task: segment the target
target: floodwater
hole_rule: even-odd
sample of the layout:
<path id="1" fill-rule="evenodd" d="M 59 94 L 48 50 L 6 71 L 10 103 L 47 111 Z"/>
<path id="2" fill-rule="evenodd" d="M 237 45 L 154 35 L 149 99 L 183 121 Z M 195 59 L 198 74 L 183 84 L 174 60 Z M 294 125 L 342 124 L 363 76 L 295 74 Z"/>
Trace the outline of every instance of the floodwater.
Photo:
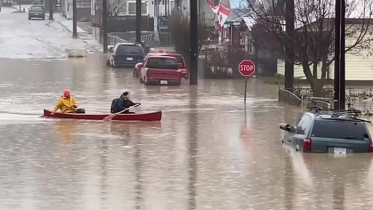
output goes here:
<path id="1" fill-rule="evenodd" d="M 198 86 L 189 86 L 186 80 L 180 87 L 145 86 L 133 78 L 131 69 L 106 69 L 104 57 L 94 53 L 85 59 L 44 61 L 0 59 L 0 140 L 0 209 L 12 210 L 69 209 L 89 210 L 148 209 L 154 210 L 161 209 L 236 209 L 372 209 L 373 184 L 372 157 L 368 155 L 355 155 L 351 157 L 334 157 L 322 154 L 312 154 L 302 155 L 282 146 L 280 141 L 282 133 L 278 128 L 278 123 L 291 121 L 300 110 L 277 103 L 277 86 L 263 85 L 260 80 L 250 79 L 248 86 L 248 99 L 245 112 L 243 101 L 244 81 L 228 80 L 200 80 Z M 135 112 L 163 110 L 162 122 L 138 122 L 134 123 L 57 120 L 40 118 L 43 108 L 52 108 L 65 88 L 70 88 L 81 106 L 88 112 L 108 112 L 112 99 L 129 90 L 134 101 L 143 103 Z"/>
<path id="2" fill-rule="evenodd" d="M 200 80 L 198 86 L 189 86 L 187 81 L 176 87 L 145 86 L 133 78 L 131 69 L 108 69 L 105 65 L 105 56 L 94 54 L 82 59 L 65 59 L 64 48 L 85 46 L 88 42 L 80 40 L 71 40 L 70 35 L 59 29 L 57 22 L 41 21 L 27 21 L 27 14 L 13 14 L 1 12 L 0 20 L 0 58 L 0 71 L 0 210 L 121 210 L 125 209 L 160 210 L 265 210 L 298 209 L 302 210 L 323 209 L 373 209 L 373 183 L 372 156 L 368 154 L 357 154 L 350 157 L 336 157 L 323 154 L 302 154 L 281 145 L 282 132 L 278 127 L 279 123 L 292 121 L 300 110 L 277 102 L 277 86 L 262 84 L 261 80 L 251 79 L 248 85 L 248 97 L 246 110 L 243 103 L 244 80 Z M 81 106 L 91 113 L 104 113 L 109 111 L 112 99 L 116 98 L 124 91 L 130 91 L 134 101 L 143 103 L 140 107 L 134 108 L 136 112 L 163 110 L 162 122 L 102 122 L 46 119 L 40 117 L 44 108 L 52 108 L 61 95 L 64 88 L 70 88 Z"/>

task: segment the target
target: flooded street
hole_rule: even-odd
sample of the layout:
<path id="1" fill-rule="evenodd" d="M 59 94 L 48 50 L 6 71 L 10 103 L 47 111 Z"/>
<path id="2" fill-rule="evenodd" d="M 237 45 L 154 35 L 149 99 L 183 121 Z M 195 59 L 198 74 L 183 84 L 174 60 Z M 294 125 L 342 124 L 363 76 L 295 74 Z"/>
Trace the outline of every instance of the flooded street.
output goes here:
<path id="1" fill-rule="evenodd" d="M 283 147 L 280 141 L 282 133 L 278 127 L 278 123 L 291 121 L 300 110 L 277 103 L 277 87 L 262 84 L 259 80 L 250 80 L 246 118 L 242 95 L 244 81 L 224 80 L 200 80 L 199 86 L 189 86 L 186 82 L 178 87 L 144 86 L 132 77 L 131 69 L 107 69 L 104 65 L 105 57 L 95 54 L 84 59 L 53 61 L 0 60 L 1 81 L 0 112 L 0 134 L 2 139 L 0 149 L 1 187 L 0 204 L 4 209 L 85 209 L 90 210 L 115 209 L 353 209 L 370 209 L 373 202 L 369 199 L 373 193 L 371 181 L 373 174 L 370 155 L 356 155 L 346 158 L 336 158 L 321 154 L 301 154 Z M 135 123 L 58 120 L 40 118 L 43 108 L 52 108 L 61 94 L 61 90 L 69 86 L 78 101 L 88 112 L 107 112 L 113 99 L 126 90 L 131 91 L 133 100 L 143 103 L 135 112 L 160 110 L 164 111 L 162 122 L 139 122 Z"/>
<path id="2" fill-rule="evenodd" d="M 0 210 L 108 210 L 131 209 L 154 210 L 197 210 L 298 209 L 373 209 L 373 179 L 372 158 L 371 154 L 356 154 L 350 157 L 336 157 L 325 154 L 300 154 L 281 145 L 282 132 L 279 128 L 279 123 L 292 121 L 300 110 L 277 102 L 277 86 L 264 84 L 258 79 L 249 79 L 246 111 L 243 102 L 244 80 L 200 80 L 198 86 L 189 86 L 187 80 L 180 86 L 145 86 L 133 78 L 131 69 L 110 69 L 105 66 L 106 57 L 97 52 L 83 59 L 35 60 L 0 58 L 0 65 L 0 189 Z M 48 119 L 40 117 L 44 108 L 51 109 L 60 97 L 64 88 L 70 88 L 79 105 L 91 113 L 108 113 L 112 100 L 120 96 L 123 91 L 130 91 L 133 102 L 141 102 L 141 106 L 133 109 L 138 112 L 163 110 L 162 122 L 101 122 Z"/>

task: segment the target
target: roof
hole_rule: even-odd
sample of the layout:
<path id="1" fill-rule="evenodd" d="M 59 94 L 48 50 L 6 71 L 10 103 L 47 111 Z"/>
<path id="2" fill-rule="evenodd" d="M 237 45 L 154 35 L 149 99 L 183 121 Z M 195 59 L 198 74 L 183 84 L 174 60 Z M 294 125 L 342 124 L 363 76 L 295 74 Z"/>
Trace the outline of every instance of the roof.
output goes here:
<path id="1" fill-rule="evenodd" d="M 367 21 L 372 22 L 373 20 L 373 19 L 369 18 L 345 18 L 345 24 L 361 24 L 369 22 Z M 324 18 L 323 20 L 324 22 L 328 22 L 332 24 L 334 24 L 335 20 L 335 18 Z M 310 24 L 315 24 L 319 22 L 320 21 L 322 20 L 317 20 L 319 21 L 315 21 Z"/>
<path id="2" fill-rule="evenodd" d="M 248 17 L 243 17 L 242 20 L 247 27 L 248 28 L 251 30 L 251 28 L 255 25 L 256 21 L 252 18 Z"/>
<path id="3" fill-rule="evenodd" d="M 163 53 L 155 52 L 149 52 L 148 55 L 151 56 L 172 56 L 170 55 L 177 56 L 182 56 L 182 55 L 178 53 L 168 52 L 161 52 Z"/>
<path id="4" fill-rule="evenodd" d="M 234 8 L 235 9 L 231 9 L 227 19 L 225 23 L 225 25 L 239 25 L 241 21 L 244 17 L 248 18 L 251 11 L 252 10 L 248 9 Z"/>
<path id="5" fill-rule="evenodd" d="M 348 25 L 352 25 L 357 24 L 355 25 L 361 24 L 365 24 L 369 25 L 373 23 L 373 19 L 371 18 L 346 18 L 345 20 L 345 24 Z M 310 27 L 317 26 L 323 23 L 324 27 L 328 26 L 326 25 L 334 26 L 335 22 L 335 18 L 323 18 L 322 20 L 318 20 L 310 23 L 307 25 Z M 298 26 L 296 26 L 296 30 L 301 31 L 304 27 L 304 25 L 302 24 L 298 24 Z M 332 28 L 331 28 L 331 29 L 335 30 Z"/>
<path id="6" fill-rule="evenodd" d="M 156 55 L 151 55 L 147 57 L 150 58 L 164 58 L 175 59 L 176 61 L 176 58 L 171 56 Z"/>

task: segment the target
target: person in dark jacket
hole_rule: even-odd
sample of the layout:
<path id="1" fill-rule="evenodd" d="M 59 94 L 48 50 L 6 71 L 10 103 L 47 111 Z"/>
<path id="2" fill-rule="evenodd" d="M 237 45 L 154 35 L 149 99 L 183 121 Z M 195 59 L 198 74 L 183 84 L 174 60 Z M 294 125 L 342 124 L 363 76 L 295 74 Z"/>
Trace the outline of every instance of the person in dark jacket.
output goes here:
<path id="1" fill-rule="evenodd" d="M 130 93 L 126 91 L 126 92 L 123 93 L 117 102 L 116 106 L 114 111 L 115 113 L 120 112 L 131 107 L 132 106 L 137 106 L 141 104 L 139 103 L 135 103 L 130 100 Z M 132 113 L 127 110 L 122 113 Z"/>

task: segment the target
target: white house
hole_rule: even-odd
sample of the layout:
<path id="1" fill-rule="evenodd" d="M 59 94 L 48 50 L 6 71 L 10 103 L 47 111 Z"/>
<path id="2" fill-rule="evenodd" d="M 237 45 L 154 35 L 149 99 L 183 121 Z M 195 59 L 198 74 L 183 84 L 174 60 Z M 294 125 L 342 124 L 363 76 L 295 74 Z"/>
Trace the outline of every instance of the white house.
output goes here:
<path id="1" fill-rule="evenodd" d="M 211 26 L 215 25 L 216 15 L 212 10 L 206 0 L 201 0 L 197 1 L 198 5 L 197 4 L 199 20 L 204 20 L 205 24 Z M 178 1 L 179 8 L 178 6 L 179 11 L 181 11 L 186 15 L 190 15 L 190 0 L 178 0 L 179 2 Z"/>
<path id="2" fill-rule="evenodd" d="M 345 75 L 347 81 L 373 81 L 373 47 L 369 47 L 371 42 L 368 40 L 373 40 L 373 34 L 371 33 L 373 30 L 373 26 L 369 26 L 368 32 L 365 36 L 363 40 L 367 42 L 362 49 L 357 49 L 346 53 L 345 58 L 345 64 L 346 70 Z M 294 78 L 306 78 L 303 70 L 302 66 L 296 65 L 294 67 Z M 278 74 L 284 75 L 285 70 L 284 60 L 278 60 L 277 65 L 277 70 Z M 355 37 L 346 37 L 346 47 L 351 46 L 357 39 L 357 33 Z M 334 62 L 329 66 L 329 70 L 328 79 L 334 79 Z M 359 19 L 346 19 L 346 28 L 352 27 L 351 21 L 355 21 L 354 25 L 361 25 L 361 23 L 355 22 Z M 319 79 L 321 75 L 321 64 L 319 64 L 318 77 Z M 312 72 L 312 64 L 310 67 Z"/>
<path id="3" fill-rule="evenodd" d="M 80 0 L 78 1 L 77 2 L 77 20 L 80 21 L 89 21 L 91 18 L 91 13 L 92 9 L 91 4 L 92 6 L 92 0 Z M 62 15 L 66 17 L 68 19 L 72 19 L 73 17 L 73 0 L 62 0 Z"/>

